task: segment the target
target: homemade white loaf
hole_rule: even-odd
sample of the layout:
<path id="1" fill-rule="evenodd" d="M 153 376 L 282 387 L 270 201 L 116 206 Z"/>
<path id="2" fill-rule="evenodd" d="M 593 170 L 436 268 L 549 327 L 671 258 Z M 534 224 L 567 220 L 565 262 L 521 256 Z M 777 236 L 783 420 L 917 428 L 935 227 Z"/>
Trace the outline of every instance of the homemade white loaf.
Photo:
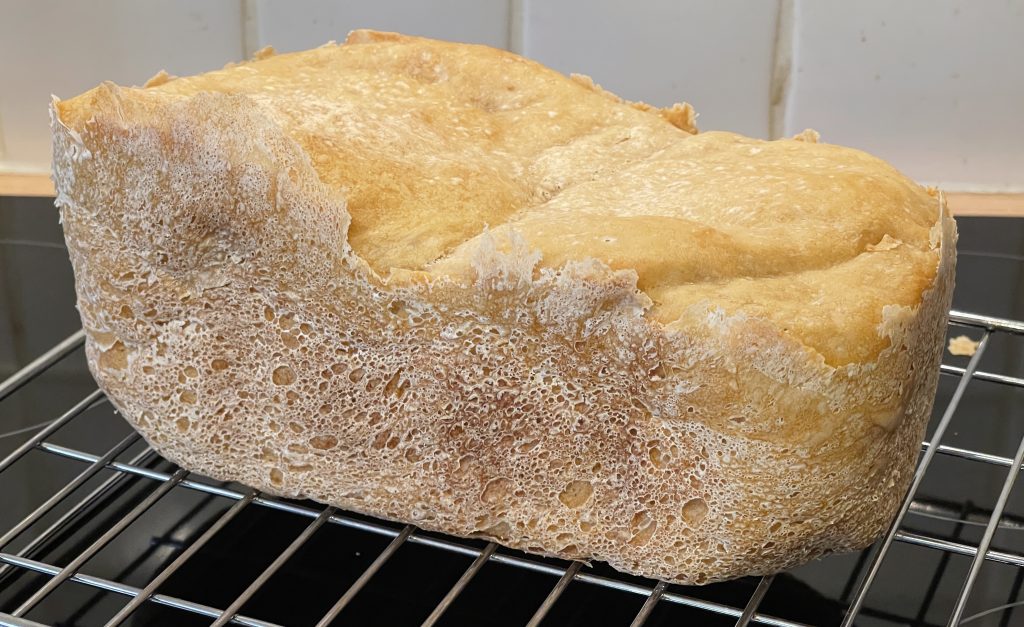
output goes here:
<path id="1" fill-rule="evenodd" d="M 161 454 L 189 469 L 289 497 L 302 497 L 451 534 L 492 538 L 510 547 L 568 558 L 603 560 L 625 571 L 684 584 L 783 570 L 827 552 L 865 547 L 888 525 L 911 478 L 934 393 L 955 262 L 955 224 L 940 199 L 864 152 L 816 142 L 814 134 L 769 143 L 722 132 L 696 133 L 689 105 L 662 110 L 620 100 L 583 77 L 569 78 L 506 51 L 358 30 L 342 45 L 257 59 L 191 78 L 156 77 L 143 89 L 106 84 L 53 106 L 54 174 L 92 372 L 114 404 Z"/>

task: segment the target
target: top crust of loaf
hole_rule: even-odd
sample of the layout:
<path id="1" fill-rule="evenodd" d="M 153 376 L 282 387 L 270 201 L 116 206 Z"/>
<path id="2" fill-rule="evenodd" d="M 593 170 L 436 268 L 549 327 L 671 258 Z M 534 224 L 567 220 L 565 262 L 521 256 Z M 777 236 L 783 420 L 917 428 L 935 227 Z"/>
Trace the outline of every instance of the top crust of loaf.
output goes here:
<path id="1" fill-rule="evenodd" d="M 696 133 L 688 105 L 663 110 L 623 101 L 582 77 L 567 77 L 504 51 L 359 30 L 344 44 L 258 59 L 194 77 L 160 77 L 145 88 L 102 86 L 54 106 L 54 171 L 93 372 L 118 407 L 163 454 L 193 469 L 286 495 L 303 496 L 452 533 L 484 535 L 527 550 L 604 560 L 629 571 L 689 583 L 780 569 L 828 551 L 861 547 L 883 528 L 908 483 L 932 399 L 955 260 L 955 225 L 938 194 L 924 190 L 883 162 L 859 151 L 816 142 L 814 134 L 769 143 L 722 132 Z"/>
<path id="2" fill-rule="evenodd" d="M 349 244 L 377 275 L 392 283 L 444 275 L 465 280 L 475 273 L 471 258 L 492 239 L 500 249 L 513 232 L 540 254 L 535 268 L 556 268 L 571 260 L 596 259 L 616 270 L 636 271 L 638 288 L 651 299 L 650 318 L 666 324 L 691 318 L 706 302 L 731 314 L 746 313 L 770 319 L 832 366 L 873 359 L 888 341 L 877 330 L 884 305 L 914 306 L 935 275 L 935 254 L 928 235 L 936 216 L 936 199 L 880 160 L 849 148 L 794 140 L 765 142 L 719 132 L 697 135 L 689 105 L 663 110 L 625 102 L 583 77 L 568 78 L 516 55 L 486 47 L 446 43 L 392 34 L 356 30 L 345 44 L 260 59 L 197 76 L 156 81 L 149 89 L 126 89 L 108 85 L 59 105 L 60 119 L 73 128 L 90 118 L 124 111 L 126 101 L 149 111 L 177 106 L 198 94 L 235 94 L 300 146 L 323 184 L 347 200 Z"/>

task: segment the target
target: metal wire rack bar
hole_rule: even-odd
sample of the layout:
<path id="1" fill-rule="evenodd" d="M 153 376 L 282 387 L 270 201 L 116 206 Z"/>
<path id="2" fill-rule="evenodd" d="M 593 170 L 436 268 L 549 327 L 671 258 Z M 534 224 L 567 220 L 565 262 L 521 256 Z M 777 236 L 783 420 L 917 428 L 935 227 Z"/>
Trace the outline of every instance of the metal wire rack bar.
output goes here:
<path id="1" fill-rule="evenodd" d="M 17 618 L 10 615 L 0 612 L 0 627 L 47 627 L 47 626 L 37 622 L 21 618 Z"/>
<path id="2" fill-rule="evenodd" d="M 97 389 L 1 461 L 0 473 L 32 449 L 90 464 L 86 469 L 0 538 L 0 550 L 103 468 L 114 470 L 111 476 L 14 555 L 0 552 L 0 574 L 12 567 L 49 575 L 49 581 L 11 614 L 0 613 L 0 625 L 34 625 L 22 616 L 66 580 L 131 597 L 130 601 L 107 624 L 114 627 L 147 601 L 215 619 L 214 625 L 232 623 L 262 627 L 276 627 L 271 623 L 236 613 L 320 526 L 329 522 L 393 539 L 317 624 L 324 627 L 334 619 L 398 549 L 408 542 L 472 557 L 474 561 L 436 607 L 424 624 L 431 625 L 440 618 L 487 562 L 492 561 L 559 578 L 529 623 L 536 626 L 572 582 L 578 581 L 647 597 L 633 624 L 642 624 L 661 600 L 738 619 L 736 625 L 756 623 L 789 627 L 807 627 L 797 622 L 756 612 L 775 578 L 763 577 L 743 609 L 671 591 L 663 581 L 651 587 L 584 572 L 577 561 L 561 567 L 498 551 L 494 542 L 481 549 L 450 540 L 421 534 L 411 525 L 398 530 L 388 525 L 352 518 L 329 508 L 320 510 L 249 491 L 245 493 L 189 477 L 184 469 L 164 473 L 141 465 L 156 454 L 148 447 L 126 463 L 115 459 L 139 439 L 134 433 L 100 456 L 48 442 L 47 438 L 101 399 L 103 393 Z M 1003 511 L 1017 472 L 1009 472 L 998 502 L 987 518 L 985 535 L 977 546 L 901 528 L 908 513 L 931 515 L 929 507 L 913 501 L 914 493 L 936 453 L 1014 469 L 1024 466 L 1024 442 L 1013 459 L 942 444 L 941 440 L 970 380 L 980 380 L 1024 388 L 1024 378 L 977 370 L 992 332 L 1024 334 L 1024 322 L 954 311 L 948 316 L 951 323 L 985 330 L 978 348 L 965 369 L 943 364 L 941 373 L 961 378 L 931 441 L 922 443 L 923 458 L 896 520 L 866 565 L 866 571 L 856 587 L 843 624 L 848 627 L 857 616 L 891 543 L 897 541 L 972 558 L 972 567 L 960 593 L 950 625 L 962 617 L 978 568 L 986 560 L 1024 567 L 1024 556 L 991 548 L 992 537 L 999 526 L 1005 526 Z M 252 503 L 314 519 L 299 536 L 225 611 L 160 593 L 156 589 L 243 509 Z M 142 589 L 78 572 L 78 568 L 176 485 L 236 501 L 196 540 Z M 41 543 L 120 482 L 133 478 L 144 478 L 159 482 L 146 498 L 63 568 L 27 557 Z M 85 336 L 80 330 L 0 384 L 0 401 L 80 347 Z"/>
<path id="3" fill-rule="evenodd" d="M 141 605 L 152 597 L 158 587 L 162 584 L 186 562 L 215 536 L 222 528 L 255 499 L 258 493 L 254 490 L 249 492 L 236 502 L 218 518 L 216 522 L 194 541 L 169 565 L 158 574 L 117 613 L 106 623 L 106 627 L 114 627 L 122 622 Z"/>
<path id="4" fill-rule="evenodd" d="M 906 543 L 938 550 L 944 552 L 973 557 L 977 554 L 977 548 L 970 545 L 909 531 L 899 531 L 896 535 L 896 540 Z M 994 550 L 989 550 L 985 555 L 985 559 L 1013 566 L 1024 567 L 1024 556 L 1012 553 Z"/>
<path id="5" fill-rule="evenodd" d="M 140 588 L 81 573 L 75 573 L 68 580 L 98 589 L 133 597 L 139 594 Z M 211 618 L 216 618 L 223 614 L 220 610 L 201 604 L 163 594 L 155 594 L 149 599 L 158 604 L 186 611 Z M 0 552 L 0 561 L 27 570 L 55 577 L 61 572 L 61 568 L 42 562 Z M 282 627 L 281 625 L 236 614 L 232 622 L 249 627 Z M 4 622 L 19 618 L 8 614 L 0 613 L 0 625 L 17 625 L 20 623 Z"/>
<path id="6" fill-rule="evenodd" d="M 937 446 L 929 446 L 919 463 L 910 487 L 895 518 L 891 524 L 882 541 L 878 546 L 863 578 L 858 585 L 852 601 L 843 620 L 842 627 L 851 627 L 860 611 L 869 590 L 899 529 L 909 509 L 914 496 L 924 477 L 931 462 L 938 450 Z M 931 442 L 939 445 L 972 376 L 985 352 L 992 332 L 987 330 L 982 337 L 975 353 L 971 358 L 942 417 L 935 429 Z"/>
<path id="7" fill-rule="evenodd" d="M 85 335 L 84 330 L 80 329 L 0 383 L 0 402 L 10 395 L 75 350 L 84 343 Z"/>
<path id="8" fill-rule="evenodd" d="M 94 401 L 103 396 L 103 392 L 97 389 L 84 398 L 64 414 L 41 430 L 35 435 L 12 452 L 0 462 L 0 472 L 2 472 L 12 464 L 36 447 L 44 440 L 74 418 L 88 409 Z"/>
<path id="9" fill-rule="evenodd" d="M 953 626 L 957 625 L 962 617 L 972 588 L 987 554 L 1010 494 L 1019 474 L 1018 470 L 1024 460 L 1024 438 L 1019 445 L 1009 472 L 1005 481 L 982 538 L 978 546 L 968 574 L 956 602 L 949 624 Z"/>
<path id="10" fill-rule="evenodd" d="M 286 549 L 279 554 L 275 559 L 235 600 L 210 627 L 224 627 L 242 607 L 280 568 L 285 562 L 291 558 L 330 517 L 334 511 L 334 507 L 328 507 L 323 510 Z"/>
<path id="11" fill-rule="evenodd" d="M 77 572 L 80 567 L 91 557 L 105 546 L 183 479 L 188 472 L 184 469 L 179 469 L 166 481 L 162 483 L 118 522 L 108 530 L 55 575 L 41 588 L 12 612 L 13 617 L 21 617 L 34 607 L 64 581 Z"/>
<path id="12" fill-rule="evenodd" d="M 107 479 L 74 505 L 44 530 L 33 537 L 15 556 L 20 557 L 26 556 L 31 553 L 69 523 L 87 507 L 105 494 L 119 483 L 134 476 L 127 473 L 118 473 Z M 155 452 L 148 447 L 131 459 L 129 464 L 136 465 L 143 463 L 149 458 L 155 456 Z M 0 563 L 0 576 L 4 575 L 11 566 L 7 563 Z"/>
<path id="13" fill-rule="evenodd" d="M 965 525 L 986 526 L 992 511 L 974 507 L 967 503 L 959 503 L 957 508 L 952 507 L 947 503 L 924 498 L 913 501 L 909 514 Z M 1024 518 L 1017 515 L 1005 515 L 1000 521 L 999 528 L 1018 531 L 1024 530 Z"/>
<path id="14" fill-rule="evenodd" d="M 1007 457 L 975 451 L 947 445 L 939 445 L 937 451 L 941 454 L 984 463 L 1000 466 L 1010 467 L 1014 461 Z M 922 451 L 927 451 L 931 446 L 931 442 L 926 441 L 922 443 Z"/>
<path id="15" fill-rule="evenodd" d="M 318 622 L 316 627 L 327 627 L 376 573 L 411 535 L 415 528 L 411 525 L 406 525 L 402 530 L 349 588 L 328 612 Z"/>
<path id="16" fill-rule="evenodd" d="M 102 457 L 98 459 L 57 492 L 50 497 L 0 538 L 0 551 L 4 548 L 7 544 L 44 515 L 76 489 L 105 467 L 118 455 L 140 439 L 138 433 L 132 433 L 126 437 Z"/>
<path id="17" fill-rule="evenodd" d="M 761 578 L 754 592 L 751 596 L 741 615 L 737 621 L 734 627 L 745 627 L 750 624 L 753 619 L 758 607 L 765 596 L 774 580 L 774 575 L 769 575 Z"/>
<path id="18" fill-rule="evenodd" d="M 582 566 L 582 562 L 573 562 L 557 582 L 543 602 L 528 622 L 527 627 L 538 627 L 551 608 L 573 580 L 576 578 L 578 572 Z"/>
<path id="19" fill-rule="evenodd" d="M 957 310 L 951 310 L 948 317 L 949 321 L 955 324 L 986 329 L 990 331 L 1000 331 L 1018 334 L 1024 334 L 1024 321 L 1015 320 L 979 314 Z"/>
<path id="20" fill-rule="evenodd" d="M 436 623 L 478 572 L 479 572 L 494 553 L 498 546 L 491 541 L 470 565 L 428 617 L 422 624 L 423 627 L 433 627 Z"/>
<path id="21" fill-rule="evenodd" d="M 667 586 L 665 581 L 659 581 L 655 587 L 648 596 L 643 605 L 634 619 L 631 623 L 630 627 L 641 627 L 647 620 L 664 593 Z"/>
<path id="22" fill-rule="evenodd" d="M 973 373 L 973 378 L 979 380 L 1017 387 L 1024 387 L 1024 378 L 981 371 L 977 371 Z M 963 376 L 966 369 L 959 367 L 945 364 L 941 364 L 940 373 L 955 376 Z"/>

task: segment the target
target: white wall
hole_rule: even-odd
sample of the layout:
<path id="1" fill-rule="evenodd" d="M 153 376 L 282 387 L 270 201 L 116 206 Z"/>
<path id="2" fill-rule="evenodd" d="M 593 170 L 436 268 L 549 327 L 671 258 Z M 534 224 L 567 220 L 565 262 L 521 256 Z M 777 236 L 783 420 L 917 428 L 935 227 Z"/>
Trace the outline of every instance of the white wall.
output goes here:
<path id="1" fill-rule="evenodd" d="M 824 140 L 861 147 L 886 158 L 913 177 L 952 189 L 1024 191 L 1024 0 L 921 0 L 845 2 L 841 0 L 632 0 L 350 0 L 112 1 L 6 0 L 0 7 L 0 171 L 47 171 L 49 151 L 46 106 L 51 92 L 66 98 L 107 79 L 137 85 L 162 68 L 181 75 L 219 67 L 270 43 L 281 50 L 294 50 L 342 39 L 353 28 L 366 27 L 494 45 L 520 52 L 564 72 L 584 72 L 623 97 L 663 105 L 686 99 L 698 109 L 701 129 L 725 129 L 765 138 L 790 135 L 810 126 L 822 131 Z"/>
<path id="2" fill-rule="evenodd" d="M 18 171 L 48 171 L 50 154 L 48 114 L 49 95 L 72 96 L 108 79 L 122 84 L 141 84 L 162 68 L 176 74 L 194 73 L 222 66 L 227 62 L 243 58 L 241 6 L 238 2 L 209 2 L 201 0 L 167 0 L 143 2 L 132 0 L 85 0 L 80 2 L 53 0 L 2 0 L 0 7 L 0 169 Z"/>
<path id="3" fill-rule="evenodd" d="M 820 128 L 827 140 L 860 147 L 889 159 L 913 177 L 961 189 L 1024 188 L 1024 2 L 1017 0 L 900 0 L 862 0 L 858 2 L 797 2 L 794 15 L 793 68 L 785 113 L 785 129 L 788 134 L 807 126 Z"/>

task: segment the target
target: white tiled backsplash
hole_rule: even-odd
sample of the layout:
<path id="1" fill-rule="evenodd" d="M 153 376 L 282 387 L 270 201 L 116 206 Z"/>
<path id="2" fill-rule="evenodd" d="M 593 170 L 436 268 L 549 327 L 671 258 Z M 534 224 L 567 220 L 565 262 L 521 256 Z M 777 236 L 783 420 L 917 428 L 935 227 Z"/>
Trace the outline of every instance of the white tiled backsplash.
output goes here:
<path id="1" fill-rule="evenodd" d="M 624 97 L 664 106 L 683 99 L 696 106 L 702 130 L 721 129 L 767 138 L 791 135 L 809 126 L 821 130 L 824 140 L 862 148 L 888 159 L 911 176 L 955 190 L 1024 191 L 1024 0 L 869 0 L 853 3 L 836 0 L 727 0 L 715 2 L 692 0 L 345 0 L 241 0 L 214 2 L 198 0 L 103 1 L 5 0 L 0 7 L 0 171 L 48 171 L 49 143 L 46 108 L 50 93 L 67 98 L 104 80 L 138 85 L 162 68 L 174 74 L 194 73 L 240 59 L 269 43 L 283 51 L 313 47 L 362 27 L 493 45 L 519 52 L 562 71 L 584 73 Z"/>

